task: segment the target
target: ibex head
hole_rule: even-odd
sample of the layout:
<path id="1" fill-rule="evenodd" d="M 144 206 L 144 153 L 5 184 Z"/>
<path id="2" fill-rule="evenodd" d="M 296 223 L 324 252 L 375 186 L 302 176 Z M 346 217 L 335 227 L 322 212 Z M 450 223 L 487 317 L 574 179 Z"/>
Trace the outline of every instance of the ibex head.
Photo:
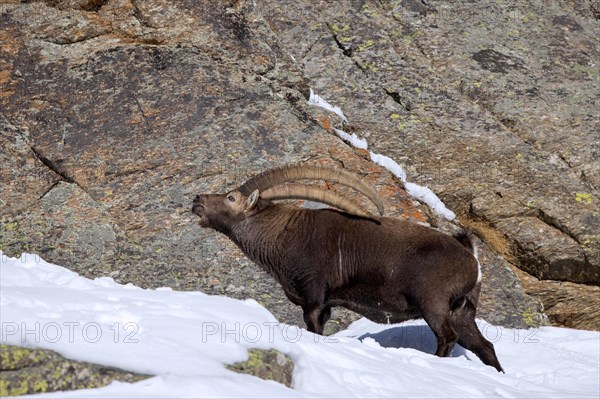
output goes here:
<path id="1" fill-rule="evenodd" d="M 255 190 L 250 196 L 245 196 L 238 189 L 225 194 L 202 194 L 196 196 L 193 203 L 192 212 L 200 217 L 199 225 L 203 227 L 210 228 L 224 232 L 254 213 L 258 212 L 257 205 L 260 199 L 260 194 L 259 190 Z"/>
<path id="2" fill-rule="evenodd" d="M 295 183 L 285 184 L 299 180 L 323 180 L 348 186 L 366 195 L 377 207 L 381 215 L 383 215 L 383 204 L 375 191 L 360 181 L 360 177 L 341 169 L 328 169 L 318 166 L 294 165 L 272 169 L 255 176 L 236 189 L 225 194 L 204 194 L 196 196 L 193 203 L 192 212 L 200 216 L 200 223 L 202 227 L 212 228 L 222 232 L 226 232 L 245 219 L 258 213 L 267 207 L 272 205 L 272 200 L 299 199 L 317 201 L 335 207 L 345 212 L 370 218 L 371 214 L 358 205 L 330 190 L 308 185 Z"/>

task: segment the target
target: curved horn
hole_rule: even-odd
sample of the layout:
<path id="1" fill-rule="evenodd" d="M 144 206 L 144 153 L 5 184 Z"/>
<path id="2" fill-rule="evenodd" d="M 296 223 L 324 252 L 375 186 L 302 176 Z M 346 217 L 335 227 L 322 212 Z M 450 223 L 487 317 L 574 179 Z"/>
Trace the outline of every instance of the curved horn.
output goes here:
<path id="1" fill-rule="evenodd" d="M 316 187 L 299 184 L 282 184 L 266 189 L 261 195 L 262 198 L 270 200 L 297 199 L 310 200 L 326 204 L 332 206 L 349 213 L 365 217 L 372 217 L 372 215 L 359 206 L 347 199 L 331 191 Z"/>
<path id="2" fill-rule="evenodd" d="M 373 189 L 360 180 L 360 177 L 343 169 L 330 169 L 319 166 L 305 165 L 290 165 L 268 170 L 248 180 L 239 188 L 242 193 L 247 196 L 255 190 L 263 191 L 269 188 L 286 182 L 290 182 L 303 179 L 322 180 L 338 183 L 352 188 L 368 197 L 378 208 L 380 215 L 384 215 L 384 207 L 382 201 Z"/>

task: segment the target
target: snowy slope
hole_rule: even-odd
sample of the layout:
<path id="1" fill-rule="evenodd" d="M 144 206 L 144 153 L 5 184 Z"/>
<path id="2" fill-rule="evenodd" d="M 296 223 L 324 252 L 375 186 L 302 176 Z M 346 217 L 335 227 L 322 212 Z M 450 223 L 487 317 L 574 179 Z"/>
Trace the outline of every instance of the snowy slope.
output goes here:
<path id="1" fill-rule="evenodd" d="M 99 389 L 44 395 L 50 397 L 419 397 L 512 397 L 543 398 L 553 397 L 598 398 L 600 394 L 600 333 L 548 327 L 534 330 L 503 329 L 480 321 L 481 330 L 495 345 L 498 356 L 507 373 L 502 375 L 482 363 L 471 353 L 457 346 L 452 357 L 443 359 L 433 356 L 435 344 L 431 331 L 421 321 L 397 325 L 377 325 L 363 318 L 333 337 L 317 336 L 297 327 L 278 323 L 270 312 L 253 300 L 242 301 L 195 292 L 175 292 L 170 289 L 146 290 L 130 285 L 119 285 L 110 278 L 86 279 L 62 267 L 50 264 L 33 255 L 25 254 L 19 259 L 10 258 L 0 252 L 1 309 L 2 343 L 51 349 L 71 358 L 113 366 L 157 376 L 135 384 L 117 383 Z M 275 348 L 290 355 L 295 363 L 293 390 L 277 383 L 227 371 L 222 364 L 244 360 L 249 348 Z"/>

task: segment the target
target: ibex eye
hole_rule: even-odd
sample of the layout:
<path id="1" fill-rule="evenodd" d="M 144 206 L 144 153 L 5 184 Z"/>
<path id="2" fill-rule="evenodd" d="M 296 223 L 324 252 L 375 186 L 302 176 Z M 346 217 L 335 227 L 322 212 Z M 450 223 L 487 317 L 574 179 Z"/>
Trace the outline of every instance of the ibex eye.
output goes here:
<path id="1" fill-rule="evenodd" d="M 237 201 L 236 200 L 234 196 L 232 195 L 230 195 L 227 197 L 228 201 L 233 202 Z"/>

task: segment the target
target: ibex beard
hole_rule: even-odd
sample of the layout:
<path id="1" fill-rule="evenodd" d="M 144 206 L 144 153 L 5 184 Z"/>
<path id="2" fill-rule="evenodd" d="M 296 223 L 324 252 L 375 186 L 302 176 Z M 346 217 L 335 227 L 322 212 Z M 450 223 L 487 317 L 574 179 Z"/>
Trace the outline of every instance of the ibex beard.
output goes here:
<path id="1" fill-rule="evenodd" d="M 331 170 L 306 166 L 289 166 L 268 171 L 249 180 L 237 189 L 224 194 L 204 194 L 195 196 L 192 212 L 199 216 L 201 227 L 213 229 L 227 236 L 253 261 L 270 274 L 282 287 L 289 300 L 302 308 L 304 320 L 309 331 L 321 334 L 334 306 L 342 306 L 380 323 L 397 323 L 423 317 L 437 337 L 436 356 L 447 357 L 456 343 L 472 351 L 486 364 L 503 371 L 491 342 L 485 339 L 476 325 L 475 317 L 481 284 L 481 272 L 473 239 L 468 233 L 462 233 L 452 236 L 431 228 L 399 218 L 372 216 L 361 207 L 330 191 L 311 186 L 284 183 L 301 179 L 323 179 L 347 185 L 368 196 L 383 214 L 382 203 L 373 191 L 362 183 L 361 178 L 342 170 Z M 282 199 L 301 199 L 319 201 L 339 209 L 304 209 L 290 204 L 273 202 Z"/>

